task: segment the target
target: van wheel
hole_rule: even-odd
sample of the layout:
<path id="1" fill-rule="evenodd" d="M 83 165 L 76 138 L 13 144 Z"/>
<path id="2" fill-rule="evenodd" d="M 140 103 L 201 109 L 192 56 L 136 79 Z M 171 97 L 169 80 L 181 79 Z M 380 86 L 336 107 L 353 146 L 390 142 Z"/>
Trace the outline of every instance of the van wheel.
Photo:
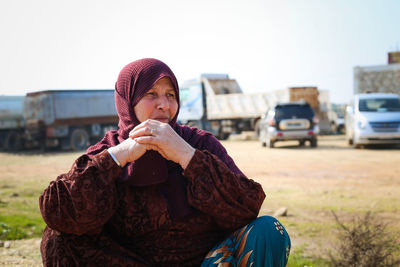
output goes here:
<path id="1" fill-rule="evenodd" d="M 353 140 L 352 139 L 348 139 L 348 141 L 347 139 L 348 145 L 353 145 Z"/>
<path id="2" fill-rule="evenodd" d="M 18 151 L 22 149 L 23 145 L 23 141 L 21 136 L 20 133 L 19 133 L 15 131 L 10 131 L 6 136 L 4 144 L 4 147 L 6 151 Z"/>
<path id="3" fill-rule="evenodd" d="M 362 146 L 353 142 L 352 145 L 352 147 L 356 149 L 360 149 L 361 147 Z"/>
<path id="4" fill-rule="evenodd" d="M 74 130 L 73 131 L 70 138 L 70 146 L 73 151 L 83 150 L 89 147 L 90 143 L 89 142 L 89 136 L 86 130 L 85 130 L 81 128 L 78 128 Z"/>

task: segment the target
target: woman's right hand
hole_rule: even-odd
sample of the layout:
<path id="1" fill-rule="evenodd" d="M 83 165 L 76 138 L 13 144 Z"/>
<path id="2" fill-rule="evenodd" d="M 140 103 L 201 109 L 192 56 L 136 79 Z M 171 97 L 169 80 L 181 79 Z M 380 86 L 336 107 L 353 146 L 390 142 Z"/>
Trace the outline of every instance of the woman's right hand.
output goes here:
<path id="1" fill-rule="evenodd" d="M 116 146 L 108 148 L 108 152 L 109 151 L 114 155 L 121 165 L 121 167 L 124 167 L 127 163 L 132 162 L 136 160 L 145 154 L 146 151 L 149 150 L 153 149 L 151 145 L 141 144 L 137 143 L 134 139 L 128 138 L 121 143 Z"/>

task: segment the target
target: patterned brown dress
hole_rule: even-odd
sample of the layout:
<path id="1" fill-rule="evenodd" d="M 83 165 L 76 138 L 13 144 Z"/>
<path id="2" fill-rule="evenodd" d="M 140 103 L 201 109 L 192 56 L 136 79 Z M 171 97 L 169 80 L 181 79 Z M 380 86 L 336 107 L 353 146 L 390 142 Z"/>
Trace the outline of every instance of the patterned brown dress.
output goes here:
<path id="1" fill-rule="evenodd" d="M 165 197 L 160 190 L 160 185 L 136 187 L 117 182 L 117 178 L 122 172 L 106 150 L 92 157 L 84 155 L 77 159 L 68 173 L 61 175 L 49 185 L 40 198 L 40 209 L 47 226 L 43 234 L 41 249 L 44 266 L 199 266 L 211 248 L 235 230 L 253 221 L 257 216 L 265 195 L 260 185 L 244 176 L 241 172 L 232 172 L 237 168 L 225 150 L 218 157 L 210 152 L 198 149 L 183 174 L 187 181 L 186 188 L 188 201 L 193 211 L 189 215 L 176 218 L 170 215 Z"/>

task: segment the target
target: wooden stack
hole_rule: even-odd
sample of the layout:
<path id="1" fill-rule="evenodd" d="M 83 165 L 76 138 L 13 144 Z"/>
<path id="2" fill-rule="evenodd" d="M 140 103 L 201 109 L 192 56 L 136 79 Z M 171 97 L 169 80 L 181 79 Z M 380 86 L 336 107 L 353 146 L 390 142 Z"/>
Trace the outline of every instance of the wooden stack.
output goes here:
<path id="1" fill-rule="evenodd" d="M 307 102 L 314 110 L 317 113 L 319 113 L 319 102 L 318 97 L 319 93 L 317 87 L 290 87 L 289 89 L 290 101 L 298 101 L 303 100 Z"/>
<path id="2" fill-rule="evenodd" d="M 388 64 L 395 64 L 400 63 L 400 51 L 395 51 L 397 52 L 389 52 L 388 55 Z"/>

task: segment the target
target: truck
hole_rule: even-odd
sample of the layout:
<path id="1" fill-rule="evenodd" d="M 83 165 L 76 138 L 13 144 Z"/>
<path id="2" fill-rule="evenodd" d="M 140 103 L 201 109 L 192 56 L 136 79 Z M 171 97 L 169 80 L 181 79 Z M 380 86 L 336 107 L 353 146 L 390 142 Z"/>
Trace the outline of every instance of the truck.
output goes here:
<path id="1" fill-rule="evenodd" d="M 327 114 L 329 102 L 319 100 L 319 91 L 317 87 L 308 86 L 306 87 L 292 87 L 280 90 L 256 93 L 244 93 L 235 79 L 230 79 L 228 74 L 202 74 L 200 78 L 187 81 L 182 84 L 180 88 L 180 112 L 178 118 L 179 122 L 209 131 L 214 134 L 217 138 L 224 140 L 232 133 L 240 133 L 243 131 L 254 131 L 257 137 L 259 135 L 260 123 L 260 119 L 268 110 L 273 108 L 278 103 L 282 103 L 303 100 L 309 103 L 319 117 L 328 118 Z M 329 99 L 329 94 L 324 93 L 325 99 Z M 320 127 L 322 132 L 327 127 Z M 327 126 L 330 130 L 330 124 L 328 121 Z M 326 104 L 321 106 L 322 103 Z"/>
<path id="2" fill-rule="evenodd" d="M 102 90 L 49 90 L 33 92 L 26 94 L 24 105 L 24 116 L 26 121 L 24 137 L 26 148 L 38 147 L 44 150 L 51 148 L 59 148 L 67 150 L 82 150 L 100 140 L 106 132 L 113 129 L 117 129 L 118 117 L 115 106 L 114 90 L 110 89 Z"/>
<path id="3" fill-rule="evenodd" d="M 271 98 L 269 93 L 262 93 L 244 94 L 238 83 L 235 79 L 230 79 L 228 74 L 202 74 L 200 78 L 187 81 L 180 86 L 180 112 L 178 118 L 180 123 L 199 128 L 209 131 L 221 140 L 227 139 L 231 133 L 240 133 L 244 131 L 258 130 L 260 116 L 264 113 L 272 106 Z"/>
<path id="4" fill-rule="evenodd" d="M 0 149 L 7 151 L 17 151 L 23 149 L 24 143 L 23 137 L 24 133 L 25 125 L 25 121 L 23 113 L 24 96 L 10 95 L 9 96 L 1 95 L 0 98 Z"/>

